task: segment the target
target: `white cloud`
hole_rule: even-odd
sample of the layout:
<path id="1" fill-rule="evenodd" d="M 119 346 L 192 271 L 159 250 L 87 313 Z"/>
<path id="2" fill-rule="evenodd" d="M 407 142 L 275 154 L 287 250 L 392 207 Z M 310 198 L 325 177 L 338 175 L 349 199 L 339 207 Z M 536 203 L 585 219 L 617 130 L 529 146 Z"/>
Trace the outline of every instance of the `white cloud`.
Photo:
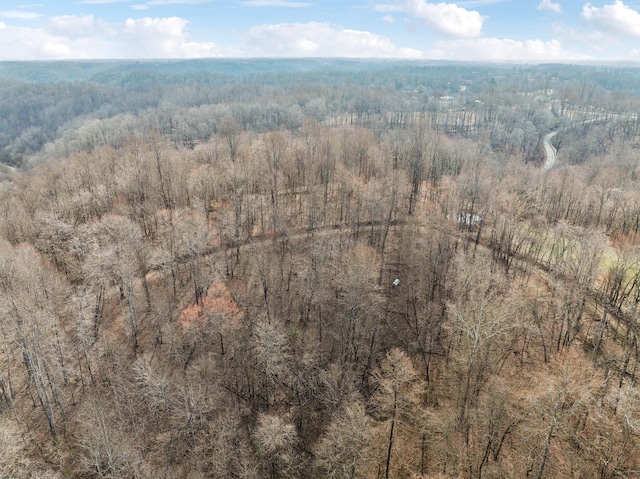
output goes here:
<path id="1" fill-rule="evenodd" d="M 557 40 L 544 41 L 538 40 L 517 41 L 509 39 L 486 38 L 478 39 L 465 39 L 435 42 L 435 48 L 425 53 L 428 59 L 445 59 L 463 61 L 506 61 L 539 62 L 586 60 L 590 57 L 564 50 L 561 43 Z"/>
<path id="2" fill-rule="evenodd" d="M 539 10 L 547 10 L 560 14 L 562 10 L 561 5 L 562 4 L 552 2 L 552 0 L 541 0 L 537 8 Z"/>
<path id="3" fill-rule="evenodd" d="M 0 30 L 8 28 L 7 27 L 7 25 L 5 23 L 1 22 L 0 23 Z"/>
<path id="4" fill-rule="evenodd" d="M 242 5 L 256 7 L 280 7 L 299 8 L 308 7 L 312 5 L 311 3 L 294 1 L 282 0 L 250 0 L 241 2 Z"/>
<path id="5" fill-rule="evenodd" d="M 414 49 L 397 47 L 386 37 L 363 31 L 337 28 L 327 23 L 317 22 L 295 23 L 264 25 L 252 27 L 249 31 L 244 42 L 244 52 L 246 56 L 301 57 L 334 57 L 357 58 L 419 58 L 423 56 L 422 52 Z"/>
<path id="6" fill-rule="evenodd" d="M 182 18 L 177 17 L 159 18 L 143 17 L 145 18 L 137 19 L 128 18 L 125 22 L 122 32 L 124 36 L 129 36 L 137 38 L 140 37 L 144 38 L 155 37 L 159 40 L 165 37 L 171 38 L 180 37 L 182 31 L 189 22 Z"/>
<path id="7" fill-rule="evenodd" d="M 109 24 L 88 14 L 88 16 L 66 16 L 52 17 L 44 28 L 24 28 L 12 26 L 0 26 L 0 60 L 69 59 L 83 59 L 186 58 L 213 57 L 222 56 L 225 52 L 212 42 L 194 42 L 189 40 L 186 28 L 189 22 L 179 17 L 128 19 L 123 23 Z"/>
<path id="8" fill-rule="evenodd" d="M 612 36 L 605 33 L 600 30 L 591 28 L 587 29 L 583 28 L 576 28 L 561 22 L 554 22 L 552 25 L 552 30 L 555 35 L 566 42 L 584 44 L 597 51 L 604 51 L 620 42 Z"/>
<path id="9" fill-rule="evenodd" d="M 95 35 L 97 26 L 93 16 L 91 15 L 78 16 L 72 15 L 59 16 L 51 17 L 48 22 L 48 31 L 56 35 L 65 36 L 72 38 L 85 37 Z"/>
<path id="10" fill-rule="evenodd" d="M 640 37 L 640 13 L 624 4 L 621 0 L 616 0 L 611 4 L 605 5 L 602 7 L 595 7 L 588 3 L 583 6 L 582 17 L 587 21 L 592 22 L 602 28 L 622 35 L 634 37 Z"/>
<path id="11" fill-rule="evenodd" d="M 26 28 L 11 26 L 5 26 L 0 32 L 0 43 L 3 47 L 0 51 L 0 60 L 50 60 L 68 58 L 84 59 L 93 57 L 90 52 L 97 52 L 100 46 L 105 47 L 97 42 L 91 47 L 85 39 L 77 39 L 60 37 L 41 28 Z"/>
<path id="12" fill-rule="evenodd" d="M 43 50 L 49 57 L 56 58 L 62 58 L 68 56 L 70 53 L 70 48 L 67 44 L 58 42 L 47 42 L 42 46 Z"/>
<path id="13" fill-rule="evenodd" d="M 128 49 L 127 58 L 174 58 L 219 56 L 221 52 L 215 44 L 210 42 L 200 43 L 187 41 L 185 29 L 189 22 L 181 17 L 158 18 L 145 17 L 140 19 L 127 19 L 119 35 L 124 39 Z"/>
<path id="14" fill-rule="evenodd" d="M 15 19 L 25 20 L 34 19 L 41 17 L 42 15 L 35 12 L 31 12 L 16 10 L 10 10 L 8 11 L 0 11 L 0 18 Z"/>
<path id="15" fill-rule="evenodd" d="M 392 4 L 376 5 L 375 10 L 385 12 L 404 12 L 423 22 L 432 29 L 442 34 L 462 38 L 472 38 L 480 36 L 483 24 L 485 19 L 479 12 L 472 10 L 468 10 L 452 3 L 432 3 L 425 0 L 399 0 Z"/>
<path id="16" fill-rule="evenodd" d="M 132 5 L 131 8 L 135 10 L 146 10 L 150 8 L 148 5 L 144 4 L 135 4 L 137 5 Z"/>
<path id="17" fill-rule="evenodd" d="M 394 16 L 389 14 L 382 16 L 382 20 L 388 23 L 395 23 L 396 20 Z"/>

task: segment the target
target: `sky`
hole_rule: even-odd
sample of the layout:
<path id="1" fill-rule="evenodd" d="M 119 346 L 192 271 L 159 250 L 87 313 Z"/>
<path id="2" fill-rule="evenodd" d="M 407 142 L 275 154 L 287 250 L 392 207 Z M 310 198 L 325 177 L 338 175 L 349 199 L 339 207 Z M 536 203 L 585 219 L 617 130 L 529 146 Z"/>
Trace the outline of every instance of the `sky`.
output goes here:
<path id="1" fill-rule="evenodd" d="M 581 0 L 462 0 L 457 2 L 413 0 L 46 0 L 30 4 L 3 0 L 0 9 L 0 60 L 113 59 L 124 59 L 228 57 L 234 58 L 283 57 L 400 58 L 427 60 L 543 62 L 579 62 L 640 61 L 640 0 L 609 0 L 585 2 Z"/>

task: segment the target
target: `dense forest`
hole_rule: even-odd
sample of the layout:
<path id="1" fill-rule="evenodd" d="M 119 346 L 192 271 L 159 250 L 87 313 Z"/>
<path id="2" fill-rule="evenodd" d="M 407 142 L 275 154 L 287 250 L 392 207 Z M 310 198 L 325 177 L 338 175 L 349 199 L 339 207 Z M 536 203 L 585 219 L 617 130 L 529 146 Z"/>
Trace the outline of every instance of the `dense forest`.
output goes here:
<path id="1" fill-rule="evenodd" d="M 637 386 L 640 328 L 640 70 L 621 66 L 515 65 L 319 60 L 225 60 L 120 62 L 0 63 L 0 478 L 86 478 L 624 478 L 640 476 L 640 397 Z"/>

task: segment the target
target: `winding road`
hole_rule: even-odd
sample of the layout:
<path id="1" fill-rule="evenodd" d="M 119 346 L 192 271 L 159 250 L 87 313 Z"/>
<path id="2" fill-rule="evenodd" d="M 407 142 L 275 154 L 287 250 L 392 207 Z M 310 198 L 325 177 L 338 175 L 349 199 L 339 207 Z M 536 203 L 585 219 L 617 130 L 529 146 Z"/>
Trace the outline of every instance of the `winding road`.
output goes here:
<path id="1" fill-rule="evenodd" d="M 543 140 L 543 144 L 545 151 L 545 155 L 546 159 L 542 167 L 542 172 L 548 172 L 555 164 L 557 157 L 557 152 L 555 147 L 551 144 L 551 140 L 557 133 L 557 131 L 553 131 L 544 136 Z"/>
<path id="2" fill-rule="evenodd" d="M 552 145 L 551 140 L 559 131 L 553 131 L 544 136 L 543 143 L 546 158 L 541 170 L 543 172 L 548 172 L 555 165 L 557 158 L 557 149 Z M 587 124 L 602 123 L 608 121 L 608 118 L 594 118 L 575 122 L 571 125 L 564 128 L 572 128 L 576 126 L 583 126 Z"/>

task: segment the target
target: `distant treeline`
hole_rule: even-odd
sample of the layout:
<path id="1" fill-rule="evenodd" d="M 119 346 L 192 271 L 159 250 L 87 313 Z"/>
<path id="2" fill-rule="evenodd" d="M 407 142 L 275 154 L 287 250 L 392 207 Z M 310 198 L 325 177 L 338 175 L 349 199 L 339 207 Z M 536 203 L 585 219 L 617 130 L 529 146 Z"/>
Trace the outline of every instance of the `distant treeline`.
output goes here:
<path id="1" fill-rule="evenodd" d="M 296 130 L 309 120 L 317 122 L 345 121 L 371 127 L 374 122 L 389 123 L 396 128 L 415 113 L 431 112 L 430 126 L 466 133 L 479 128 L 492 128 L 499 111 L 510 110 L 510 117 L 531 116 L 531 101 L 522 101 L 522 95 L 544 94 L 538 103 L 541 110 L 549 110 L 550 95 L 562 102 L 562 111 L 585 107 L 622 113 L 637 111 L 637 95 L 640 90 L 640 71 L 634 68 L 607 66 L 465 64 L 438 62 L 340 60 L 333 59 L 255 60 L 212 60 L 127 61 L 0 62 L 0 163 L 23 167 L 35 159 L 40 160 L 68 154 L 87 141 L 68 138 L 77 135 L 81 128 L 100 123 L 104 138 L 136 118 L 141 125 L 160 131 L 174 141 L 188 145 L 209 139 L 224 118 L 231 117 L 246 131 Z M 517 125 L 522 130 L 532 129 L 527 125 Z M 195 126 L 192 118 L 203 116 Z M 42 151 L 46 144 L 51 144 L 48 151 Z"/>

